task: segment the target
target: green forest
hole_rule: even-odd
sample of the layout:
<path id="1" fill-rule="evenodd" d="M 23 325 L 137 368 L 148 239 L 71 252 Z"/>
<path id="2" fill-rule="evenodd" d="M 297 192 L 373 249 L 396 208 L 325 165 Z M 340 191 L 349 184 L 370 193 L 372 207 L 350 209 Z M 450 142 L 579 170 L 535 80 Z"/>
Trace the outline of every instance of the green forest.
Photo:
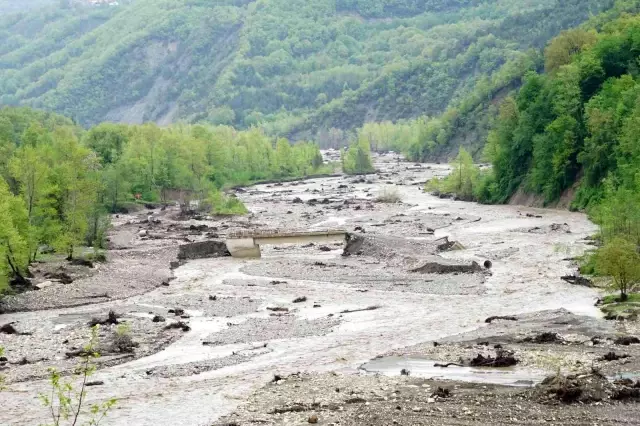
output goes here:
<path id="1" fill-rule="evenodd" d="M 640 70 L 638 60 L 640 56 L 640 15 L 622 14 L 612 19 L 595 18 L 598 25 L 588 25 L 563 32 L 547 44 L 544 54 L 544 71 L 528 72 L 519 91 L 502 102 L 497 116 L 490 126 L 482 157 L 491 163 L 491 168 L 483 170 L 474 165 L 472 156 L 463 147 L 452 162 L 453 172 L 446 178 L 429 182 L 427 190 L 458 194 L 459 198 L 489 203 L 506 203 L 517 191 L 535 195 L 545 205 L 553 204 L 562 198 L 570 201 L 570 208 L 587 212 L 600 227 L 598 238 L 601 247 L 587 261 L 584 272 L 612 276 L 624 300 L 633 283 L 640 283 L 640 257 L 637 251 L 640 240 L 640 114 Z M 397 125 L 391 130 L 400 131 Z"/>
<path id="2" fill-rule="evenodd" d="M 0 15 L 0 102 L 5 105 L 34 107 L 61 113 L 84 127 L 108 121 L 138 124 L 149 121 L 164 125 L 179 121 L 231 125 L 239 129 L 260 125 L 269 135 L 298 140 L 315 140 L 323 146 L 344 147 L 363 123 L 434 118 L 446 112 L 442 126 L 430 122 L 428 132 L 434 132 L 433 142 L 444 144 L 457 140 L 453 127 L 472 138 L 483 134 L 488 124 L 482 117 L 465 124 L 465 116 L 483 115 L 486 106 L 496 109 L 495 103 L 518 84 L 524 72 L 541 67 L 539 51 L 551 37 L 613 7 L 614 0 L 324 0 L 312 2 L 301 0 L 124 0 L 117 6 L 89 7 L 78 1 L 54 1 L 48 8 Z M 422 149 L 414 154 L 426 158 L 428 150 Z M 15 8 L 16 1 L 3 0 Z"/>
<path id="3" fill-rule="evenodd" d="M 72 258 L 78 246 L 103 247 L 106 229 L 109 225 L 108 214 L 127 210 L 134 203 L 179 201 L 186 205 L 192 200 L 204 200 L 212 214 L 235 214 L 247 212 L 241 202 L 223 192 L 227 187 L 268 179 L 285 179 L 330 171 L 330 165 L 325 165 L 317 145 L 309 143 L 290 144 L 288 140 L 269 137 L 258 129 L 239 131 L 227 126 L 183 125 L 161 128 L 154 124 L 136 126 L 104 123 L 86 130 L 60 115 L 23 108 L 0 108 L 0 215 L 3 219 L 0 225 L 0 293 L 12 279 L 19 286 L 26 276 L 28 264 L 36 259 L 42 247 L 49 247 Z"/>

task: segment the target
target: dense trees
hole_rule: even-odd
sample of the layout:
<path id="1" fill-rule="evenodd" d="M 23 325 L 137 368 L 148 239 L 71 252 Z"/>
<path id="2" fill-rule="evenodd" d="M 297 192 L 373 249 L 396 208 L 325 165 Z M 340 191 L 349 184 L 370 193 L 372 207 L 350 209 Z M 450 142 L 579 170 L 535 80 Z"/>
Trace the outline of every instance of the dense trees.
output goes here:
<path id="1" fill-rule="evenodd" d="M 366 138 L 361 135 L 356 141 L 352 143 L 348 149 L 344 149 L 341 153 L 341 158 L 343 171 L 348 174 L 364 174 L 373 172 L 374 170 L 371 160 L 371 155 L 369 143 Z"/>
<path id="2" fill-rule="evenodd" d="M 125 208 L 138 198 L 142 201 L 182 201 L 199 200 L 215 214 L 241 214 L 247 211 L 240 201 L 221 192 L 226 187 L 264 179 L 288 178 L 322 172 L 326 169 L 317 145 L 302 142 L 293 146 L 285 139 L 275 140 L 259 130 L 237 131 L 230 127 L 201 125 L 192 126 L 182 125 L 164 128 L 151 124 L 136 126 L 102 124 L 85 131 L 61 116 L 22 108 L 0 108 L 0 150 L 3 154 L 0 163 L 0 215 L 3 219 L 0 225 L 0 292 L 10 279 L 23 279 L 29 262 L 35 260 L 40 247 L 49 246 L 71 258 L 79 245 L 102 246 L 107 222 L 105 214 Z"/>
<path id="3" fill-rule="evenodd" d="M 0 103 L 7 105 L 28 105 L 57 111 L 87 126 L 106 120 L 137 123 L 156 121 L 164 124 L 181 119 L 190 122 L 206 121 L 241 128 L 262 125 L 268 134 L 304 140 L 314 139 L 319 134 L 350 132 L 372 118 L 382 121 L 438 116 L 449 109 L 448 118 L 432 124 L 435 134 L 425 133 L 412 152 L 424 158 L 432 153 L 433 144 L 446 145 L 459 131 L 482 135 L 488 124 L 480 113 L 517 84 L 523 72 L 540 65 L 527 49 L 543 47 L 548 38 L 611 6 L 614 0 L 579 0 L 534 2 L 482 0 L 321 0 L 313 2 L 298 0 L 241 1 L 237 0 L 137 0 L 110 7 L 57 7 L 0 17 Z"/>

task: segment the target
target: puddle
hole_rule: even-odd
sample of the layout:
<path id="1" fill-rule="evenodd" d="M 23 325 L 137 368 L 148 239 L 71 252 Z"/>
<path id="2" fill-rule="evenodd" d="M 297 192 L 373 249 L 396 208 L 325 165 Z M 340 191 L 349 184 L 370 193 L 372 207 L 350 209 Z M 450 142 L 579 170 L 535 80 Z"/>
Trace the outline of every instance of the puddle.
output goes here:
<path id="1" fill-rule="evenodd" d="M 439 379 L 474 383 L 489 384 L 523 387 L 530 387 L 542 381 L 547 375 L 544 371 L 528 369 L 519 367 L 499 368 L 481 368 L 452 366 L 445 368 L 433 366 L 436 361 L 413 357 L 390 356 L 373 360 L 364 364 L 360 368 L 367 372 L 393 376 L 400 375 L 402 368 L 410 371 L 411 376 L 430 379 Z"/>

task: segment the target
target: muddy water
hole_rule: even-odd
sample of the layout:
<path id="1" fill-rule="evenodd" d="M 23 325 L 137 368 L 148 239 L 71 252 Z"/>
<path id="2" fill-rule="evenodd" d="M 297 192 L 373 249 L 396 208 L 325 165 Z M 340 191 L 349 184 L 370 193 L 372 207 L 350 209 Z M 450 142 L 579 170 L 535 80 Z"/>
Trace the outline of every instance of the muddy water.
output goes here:
<path id="1" fill-rule="evenodd" d="M 391 376 L 397 376 L 404 369 L 409 371 L 412 376 L 430 379 L 441 379 L 466 382 L 504 385 L 508 386 L 529 387 L 540 382 L 545 378 L 546 372 L 538 370 L 519 367 L 497 368 L 486 367 L 482 368 L 451 366 L 444 368 L 433 365 L 438 361 L 429 360 L 417 357 L 407 357 L 391 356 L 376 359 L 362 365 L 361 369 L 370 373 L 378 373 Z"/>
<path id="2" fill-rule="evenodd" d="M 462 260 L 493 260 L 492 275 L 485 280 L 482 294 L 436 294 L 371 290 L 363 292 L 337 281 L 286 279 L 267 273 L 249 276 L 242 272 L 243 267 L 286 259 L 328 260 L 339 257 L 339 251 L 321 252 L 280 251 L 264 246 L 262 260 L 213 259 L 190 262 L 176 271 L 177 278 L 164 293 L 208 295 L 261 300 L 257 312 L 224 318 L 207 316 L 197 309 L 192 310 L 191 331 L 160 353 L 100 371 L 94 379 L 104 381 L 106 385 L 90 389 L 89 403 L 115 397 L 121 399 L 105 425 L 202 425 L 230 412 L 254 390 L 269 381 L 274 373 L 285 374 L 300 371 L 338 371 L 347 374 L 358 374 L 358 367 L 376 356 L 395 349 L 476 329 L 483 326 L 485 317 L 564 308 L 579 314 L 599 315 L 593 305 L 596 293 L 590 289 L 569 286 L 557 278 L 571 271 L 569 264 L 561 259 L 579 254 L 587 247 L 580 240 L 596 230 L 583 214 L 509 206 L 484 206 L 438 198 L 423 193 L 417 183 L 446 172 L 446 167 L 435 165 L 407 171 L 407 165 L 389 157 L 377 163 L 380 169 L 393 173 L 364 183 L 352 183 L 352 178 L 319 179 L 282 187 L 260 186 L 242 196 L 255 216 L 252 220 L 268 227 L 316 229 L 378 224 L 400 213 L 409 219 L 433 218 L 436 237 L 448 237 L 461 243 L 466 249 L 445 254 L 448 258 Z M 291 306 L 291 301 L 302 294 L 321 307 L 315 308 L 310 304 L 296 305 L 294 313 L 299 319 L 317 319 L 349 309 L 380 305 L 380 309 L 341 316 L 339 324 L 329 334 L 238 344 L 207 346 L 201 344 L 211 335 L 253 318 L 270 319 L 267 307 L 277 305 Z M 397 184 L 406 204 L 399 206 L 378 206 L 371 210 L 344 210 L 304 217 L 290 202 L 295 196 L 305 200 L 327 196 L 340 200 L 361 197 L 369 200 L 383 187 Z M 1 395 L 0 424 L 33 425 L 47 420 L 47 412 L 40 407 L 35 394 L 48 387 L 44 381 L 13 385 L 10 392 Z M 253 357 L 250 361 L 195 375 L 164 378 L 146 374 L 152 367 L 166 367 L 227 357 L 238 351 L 249 351 L 267 342 L 269 351 Z M 374 232 L 418 236 L 414 230 L 382 227 Z M 541 232 L 551 225 L 566 223 L 572 232 Z M 131 302 L 144 306 L 155 293 L 132 298 Z M 257 280 L 259 285 L 247 286 L 231 284 L 242 280 Z M 10 321 L 41 314 L 18 314 Z M 350 184 L 350 190 L 337 189 L 340 184 Z M 285 281 L 279 285 L 268 285 L 271 280 Z M 66 309 L 64 314 L 73 314 L 74 309 Z"/>

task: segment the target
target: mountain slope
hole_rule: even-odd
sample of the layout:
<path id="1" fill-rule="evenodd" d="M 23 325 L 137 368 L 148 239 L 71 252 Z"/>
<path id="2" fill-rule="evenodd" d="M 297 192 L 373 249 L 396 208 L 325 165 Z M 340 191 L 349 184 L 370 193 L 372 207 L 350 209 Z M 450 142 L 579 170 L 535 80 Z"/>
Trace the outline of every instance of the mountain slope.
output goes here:
<path id="1" fill-rule="evenodd" d="M 201 120 L 244 127 L 260 123 L 271 133 L 288 135 L 296 139 L 310 138 L 333 127 L 349 131 L 370 120 L 393 120 L 439 114 L 474 90 L 477 82 L 498 72 L 507 64 L 536 67 L 527 49 L 541 47 L 563 28 L 569 28 L 612 6 L 614 0 L 319 0 L 311 3 L 305 0 L 138 0 L 117 6 L 54 8 L 0 17 L 0 103 L 8 105 L 27 105 L 61 112 L 85 125 L 107 120 L 135 123 L 154 121 L 164 124 L 179 120 L 196 121 Z"/>

